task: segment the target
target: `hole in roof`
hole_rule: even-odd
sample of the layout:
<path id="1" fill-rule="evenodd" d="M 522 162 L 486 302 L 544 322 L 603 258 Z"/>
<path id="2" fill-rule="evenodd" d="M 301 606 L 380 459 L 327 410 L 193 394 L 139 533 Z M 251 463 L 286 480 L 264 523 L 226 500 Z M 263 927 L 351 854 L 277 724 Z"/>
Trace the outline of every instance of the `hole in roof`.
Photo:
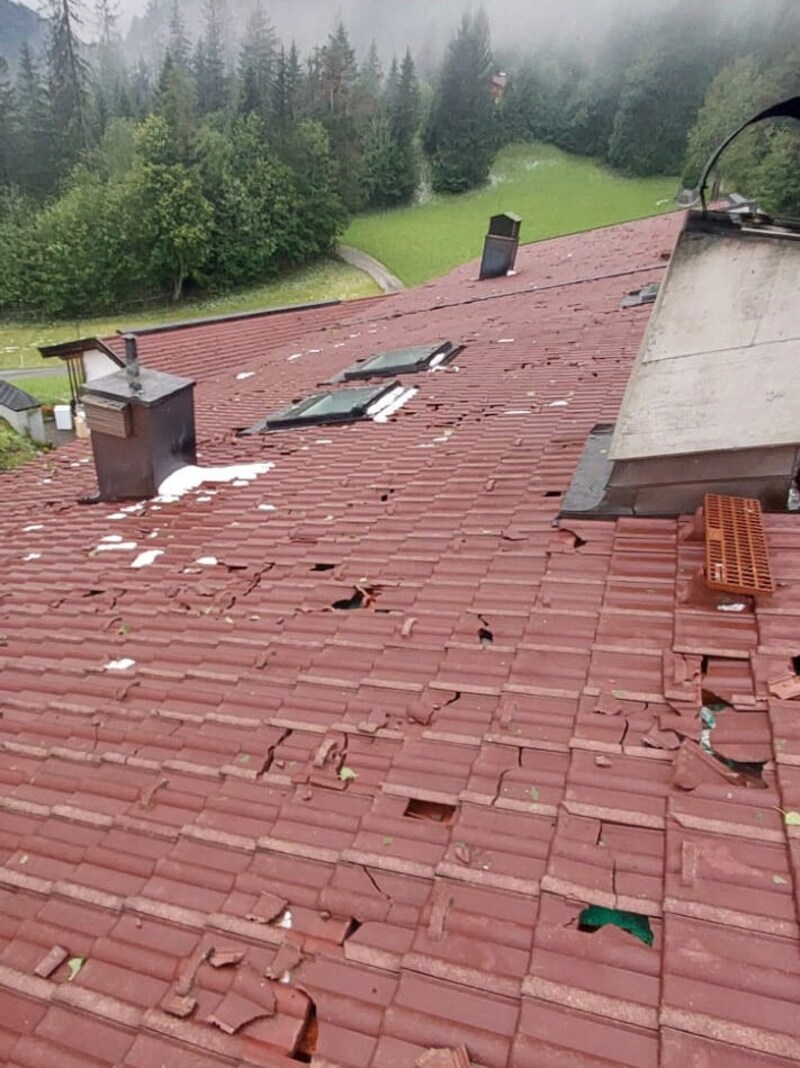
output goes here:
<path id="1" fill-rule="evenodd" d="M 312 1064 L 316 1052 L 319 1034 L 319 1027 L 316 1006 L 313 1000 L 310 1000 L 309 1007 L 302 1034 L 292 1058 L 298 1062 Z"/>
<path id="2" fill-rule="evenodd" d="M 578 930 L 585 933 L 593 933 L 608 925 L 613 925 L 636 938 L 648 946 L 652 945 L 654 937 L 649 918 L 643 914 L 596 906 L 589 906 L 580 913 L 578 924 Z"/>
<path id="3" fill-rule="evenodd" d="M 492 631 L 487 627 L 483 626 L 479 628 L 478 633 L 479 640 L 482 645 L 491 644 L 494 640 L 494 636 Z"/>
<path id="4" fill-rule="evenodd" d="M 404 817 L 446 824 L 450 822 L 455 813 L 455 806 L 415 798 L 411 798 L 408 802 L 404 813 Z"/>
<path id="5" fill-rule="evenodd" d="M 350 938 L 362 927 L 362 922 L 355 918 L 351 918 L 344 935 L 344 941 Z"/>
<path id="6" fill-rule="evenodd" d="M 792 663 L 793 669 L 796 674 L 800 675 L 800 655 L 792 657 Z"/>
<path id="7" fill-rule="evenodd" d="M 713 732 L 718 722 L 719 716 L 725 713 L 736 716 L 734 707 L 708 690 L 702 689 L 702 697 L 700 743 L 703 750 L 725 767 L 740 777 L 739 785 L 751 788 L 765 789 L 769 786 L 762 776 L 766 762 L 752 761 L 740 761 L 729 758 L 714 749 L 713 740 Z"/>
<path id="8" fill-rule="evenodd" d="M 326 572 L 335 569 L 336 564 L 330 563 L 315 563 L 311 569 L 314 572 Z"/>
<path id="9" fill-rule="evenodd" d="M 333 610 L 342 611 L 353 610 L 363 608 L 369 608 L 374 605 L 377 595 L 377 591 L 372 587 L 355 587 L 353 590 L 353 595 L 349 598 L 337 600 L 332 606 Z"/>
<path id="10" fill-rule="evenodd" d="M 369 387 L 360 387 L 316 393 L 295 401 L 252 426 L 249 433 L 255 433 L 267 430 L 288 429 L 359 421 L 370 417 L 370 409 L 380 400 L 399 387 L 399 383 L 393 382 L 385 385 Z"/>
<path id="11" fill-rule="evenodd" d="M 544 498 L 560 498 L 562 495 L 562 491 L 549 490 L 544 492 Z"/>
<path id="12" fill-rule="evenodd" d="M 463 346 L 457 348 L 449 340 L 435 344 L 409 347 L 376 354 L 352 366 L 344 371 L 343 376 L 346 381 L 413 373 L 430 370 L 449 362 L 462 350 Z"/>

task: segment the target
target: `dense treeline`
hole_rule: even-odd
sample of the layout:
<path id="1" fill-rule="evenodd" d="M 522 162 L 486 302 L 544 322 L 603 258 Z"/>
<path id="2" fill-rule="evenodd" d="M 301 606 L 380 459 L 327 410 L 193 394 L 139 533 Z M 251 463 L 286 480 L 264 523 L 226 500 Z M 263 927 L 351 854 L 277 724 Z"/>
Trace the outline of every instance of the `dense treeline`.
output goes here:
<path id="1" fill-rule="evenodd" d="M 350 213 L 366 207 L 388 207 L 412 200 L 420 181 L 420 88 L 410 51 L 384 73 L 374 47 L 359 64 L 342 24 L 306 59 L 278 41 L 264 8 L 256 6 L 235 52 L 229 37 L 224 0 L 206 0 L 203 33 L 192 45 L 177 0 L 173 0 L 167 41 L 157 73 L 144 64 L 126 65 L 109 0 L 101 0 L 101 37 L 90 51 L 79 44 L 77 0 L 51 0 L 49 45 L 43 57 L 24 46 L 15 75 L 0 65 L 0 306 L 55 315 L 81 314 L 167 294 L 178 301 L 187 286 L 222 288 L 260 280 L 331 250 Z"/>
<path id="2" fill-rule="evenodd" d="M 502 105 L 502 133 L 506 140 L 541 138 L 572 152 L 598 157 L 617 169 L 635 176 L 676 174 L 692 187 L 708 155 L 736 125 L 780 98 L 800 93 L 800 5 L 790 0 L 767 7 L 760 1 L 731 13 L 726 3 L 683 0 L 672 6 L 640 4 L 635 10 L 624 9 L 608 27 L 605 40 L 586 55 L 576 45 L 508 57 L 509 69 L 513 75 Z M 745 136 L 723 160 L 722 173 L 726 186 L 759 197 L 768 210 L 800 214 L 800 136 L 796 127 L 774 125 Z"/>
<path id="3" fill-rule="evenodd" d="M 86 314 L 164 296 L 177 300 L 188 290 L 230 287 L 264 279 L 329 251 L 354 211 L 408 204 L 427 182 L 435 191 L 459 193 L 486 182 L 497 149 L 505 142 L 535 138 L 596 158 L 632 175 L 679 174 L 692 185 L 706 156 L 732 127 L 765 104 L 800 91 L 800 5 L 787 0 L 779 19 L 764 20 L 759 3 L 729 19 L 722 0 L 628 7 L 600 44 L 527 42 L 516 54 L 501 57 L 508 78 L 499 76 L 484 12 L 464 17 L 438 68 L 421 81 L 410 50 L 384 67 L 375 46 L 358 57 L 342 23 L 306 56 L 279 38 L 259 0 L 236 40 L 227 0 L 204 0 L 202 24 L 188 32 L 180 0 L 152 0 L 136 31 L 151 27 L 150 61 L 130 55 L 118 32 L 113 0 L 96 0 L 99 32 L 93 45 L 83 44 L 81 0 L 48 0 L 49 38 L 43 51 L 23 45 L 13 72 L 0 58 L 0 308 L 58 316 Z M 800 214 L 800 136 L 785 123 L 748 133 L 723 161 L 726 186 L 759 197 L 769 210 Z"/>

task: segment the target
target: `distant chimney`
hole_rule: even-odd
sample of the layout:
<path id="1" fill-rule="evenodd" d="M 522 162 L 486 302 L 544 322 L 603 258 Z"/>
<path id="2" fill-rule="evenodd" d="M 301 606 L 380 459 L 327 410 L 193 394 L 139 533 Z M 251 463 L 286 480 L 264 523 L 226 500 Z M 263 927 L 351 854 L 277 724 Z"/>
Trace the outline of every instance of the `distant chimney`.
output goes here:
<path id="1" fill-rule="evenodd" d="M 126 369 L 95 380 L 83 388 L 82 400 L 91 437 L 101 500 L 145 499 L 156 496 L 161 483 L 178 468 L 196 463 L 196 447 L 192 380 L 139 368 L 135 336 L 126 335 Z"/>
<path id="2" fill-rule="evenodd" d="M 504 277 L 514 268 L 518 249 L 521 224 L 521 218 L 513 213 L 502 213 L 491 217 L 488 233 L 485 240 L 480 270 L 480 280 Z"/>

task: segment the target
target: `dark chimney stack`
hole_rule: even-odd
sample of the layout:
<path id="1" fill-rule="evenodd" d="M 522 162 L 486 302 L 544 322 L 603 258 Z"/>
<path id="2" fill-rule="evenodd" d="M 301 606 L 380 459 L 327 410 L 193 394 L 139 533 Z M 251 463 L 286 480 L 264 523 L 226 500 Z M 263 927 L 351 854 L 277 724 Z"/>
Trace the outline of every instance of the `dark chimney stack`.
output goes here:
<path id="1" fill-rule="evenodd" d="M 140 394 L 142 389 L 137 344 L 137 339 L 134 334 L 130 333 L 124 335 L 125 349 L 125 363 L 128 382 L 131 392 L 136 395 Z"/>
<path id="2" fill-rule="evenodd" d="M 194 381 L 139 367 L 135 336 L 125 335 L 125 367 L 118 372 L 90 382 L 83 390 L 82 399 L 91 438 L 101 500 L 114 500 L 151 498 L 157 495 L 161 483 L 178 468 L 196 463 L 196 448 L 193 397 Z"/>
<path id="3" fill-rule="evenodd" d="M 503 277 L 514 268 L 518 249 L 521 224 L 521 218 L 513 213 L 509 212 L 491 216 L 489 230 L 485 240 L 480 270 L 480 280 Z"/>

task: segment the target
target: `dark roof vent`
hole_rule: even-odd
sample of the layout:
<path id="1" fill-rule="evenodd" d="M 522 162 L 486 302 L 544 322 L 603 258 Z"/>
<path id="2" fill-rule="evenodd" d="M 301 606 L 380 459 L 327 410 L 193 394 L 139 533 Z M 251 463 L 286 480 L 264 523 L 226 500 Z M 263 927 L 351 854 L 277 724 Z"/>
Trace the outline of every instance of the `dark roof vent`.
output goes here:
<path id="1" fill-rule="evenodd" d="M 456 347 L 449 340 L 434 346 L 426 345 L 394 350 L 377 354 L 345 370 L 342 377 L 346 380 L 364 379 L 374 377 L 389 377 L 431 370 L 449 362 L 462 350 L 463 346 Z"/>
<path id="2" fill-rule="evenodd" d="M 250 433 L 270 430 L 353 422 L 370 418 L 379 402 L 395 391 L 402 392 L 402 388 L 396 381 L 387 385 L 320 392 L 294 402 L 250 428 Z"/>
<path id="3" fill-rule="evenodd" d="M 506 276 L 514 267 L 518 250 L 521 224 L 521 217 L 509 212 L 491 216 L 488 233 L 485 240 L 479 278 L 482 280 Z"/>

